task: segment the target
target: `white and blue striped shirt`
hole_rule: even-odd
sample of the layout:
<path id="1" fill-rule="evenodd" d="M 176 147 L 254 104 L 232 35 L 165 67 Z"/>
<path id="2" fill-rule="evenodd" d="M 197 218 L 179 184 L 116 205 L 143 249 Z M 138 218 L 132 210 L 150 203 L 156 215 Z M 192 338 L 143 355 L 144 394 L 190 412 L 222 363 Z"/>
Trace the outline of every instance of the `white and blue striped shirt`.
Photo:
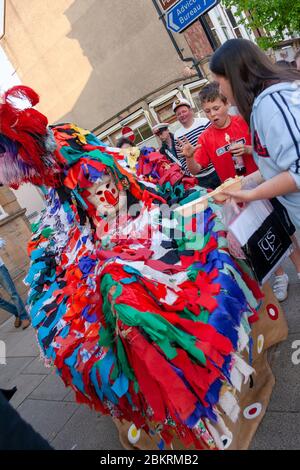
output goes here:
<path id="1" fill-rule="evenodd" d="M 175 145 L 181 137 L 186 137 L 191 145 L 196 146 L 198 141 L 198 138 L 206 128 L 208 128 L 210 124 L 209 120 L 205 118 L 194 118 L 194 122 L 189 128 L 181 127 L 175 131 L 174 135 L 175 141 Z M 206 168 L 202 169 L 197 176 L 204 177 L 212 174 L 215 170 L 213 165 L 209 164 Z M 188 174 L 189 174 L 187 167 L 186 159 L 183 155 L 182 157 L 178 151 L 177 152 L 179 161 L 180 161 L 182 169 Z"/>

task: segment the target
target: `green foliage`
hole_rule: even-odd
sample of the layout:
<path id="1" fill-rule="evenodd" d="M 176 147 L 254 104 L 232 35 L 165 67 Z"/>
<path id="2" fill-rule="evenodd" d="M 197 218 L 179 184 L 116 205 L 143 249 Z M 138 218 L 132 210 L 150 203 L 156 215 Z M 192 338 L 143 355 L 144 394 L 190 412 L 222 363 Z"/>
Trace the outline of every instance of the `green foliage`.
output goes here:
<path id="1" fill-rule="evenodd" d="M 300 33 L 300 4 L 299 0 L 222 0 L 222 3 L 228 8 L 235 6 L 238 14 L 245 12 L 249 12 L 252 14 L 248 17 L 247 22 L 252 29 L 260 28 L 267 32 L 265 36 L 258 39 L 258 42 L 261 47 L 265 49 L 275 46 L 278 42 L 284 40 L 284 32 L 291 37 Z M 246 23 L 242 19 L 241 22 Z"/>

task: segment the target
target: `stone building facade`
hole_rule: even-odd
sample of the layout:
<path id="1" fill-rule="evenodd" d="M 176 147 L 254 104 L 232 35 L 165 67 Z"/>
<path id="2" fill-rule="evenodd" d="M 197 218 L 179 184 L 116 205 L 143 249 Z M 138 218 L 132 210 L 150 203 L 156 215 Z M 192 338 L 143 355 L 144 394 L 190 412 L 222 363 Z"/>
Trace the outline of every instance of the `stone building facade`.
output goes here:
<path id="1" fill-rule="evenodd" d="M 194 99 L 208 74 L 207 61 L 213 49 L 198 19 L 181 34 L 173 33 L 173 39 L 180 52 L 176 51 L 162 19 L 163 12 L 162 3 L 157 0 L 56 0 L 49 1 L 31 0 L 8 0 L 6 4 L 6 20 L 5 33 L 0 42 L 23 83 L 32 86 L 41 96 L 40 110 L 48 116 L 50 122 L 72 121 L 83 127 L 93 130 L 111 144 L 115 144 L 123 125 L 130 125 L 135 131 L 138 143 L 152 138 L 151 126 L 160 120 L 174 120 L 171 110 L 171 103 L 175 96 L 183 96 L 191 100 L 197 111 L 201 111 Z M 223 7 L 219 4 L 204 17 L 216 47 L 228 37 L 237 37 L 237 24 L 233 23 Z M 198 61 L 203 77 L 198 76 L 191 61 L 185 62 L 181 60 L 180 53 L 184 58 L 191 57 Z M 239 27 L 239 34 L 250 35 L 243 27 Z M 155 3 L 160 7 L 160 15 L 155 7 Z"/>
<path id="2" fill-rule="evenodd" d="M 27 245 L 31 235 L 29 223 L 25 215 L 26 209 L 22 209 L 18 202 L 14 193 L 9 189 L 2 186 L 0 189 L 0 237 L 6 240 L 6 246 L 0 250 L 0 254 L 15 284 L 18 291 L 24 300 L 26 300 L 27 288 L 23 282 L 28 270 L 29 260 L 27 253 Z M 7 313 L 0 309 L 0 323 L 10 316 Z M 10 299 L 5 290 L 0 287 L 0 296 L 8 300 Z"/>

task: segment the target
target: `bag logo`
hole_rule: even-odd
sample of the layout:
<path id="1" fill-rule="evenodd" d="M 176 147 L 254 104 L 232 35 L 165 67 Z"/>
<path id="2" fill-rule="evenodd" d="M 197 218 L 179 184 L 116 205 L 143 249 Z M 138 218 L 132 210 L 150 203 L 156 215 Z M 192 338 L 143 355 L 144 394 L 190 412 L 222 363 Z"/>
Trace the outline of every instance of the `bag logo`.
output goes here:
<path id="1" fill-rule="evenodd" d="M 275 255 L 282 245 L 280 238 L 278 238 L 274 232 L 272 226 L 263 237 L 259 240 L 258 245 L 263 254 L 267 261 L 270 261 Z"/>

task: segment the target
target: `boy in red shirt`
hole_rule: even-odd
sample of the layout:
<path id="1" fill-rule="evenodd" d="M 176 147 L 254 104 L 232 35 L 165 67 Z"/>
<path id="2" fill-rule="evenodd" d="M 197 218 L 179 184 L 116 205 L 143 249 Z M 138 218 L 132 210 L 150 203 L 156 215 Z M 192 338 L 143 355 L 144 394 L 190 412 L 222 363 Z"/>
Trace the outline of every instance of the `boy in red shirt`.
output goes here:
<path id="1" fill-rule="evenodd" d="M 210 83 L 202 89 L 199 95 L 201 104 L 204 111 L 211 124 L 199 137 L 196 152 L 190 157 L 186 156 L 187 165 L 189 170 L 192 174 L 198 174 L 201 169 L 206 167 L 211 163 L 213 164 L 219 177 L 222 182 L 231 177 L 238 175 L 247 175 L 256 171 L 257 167 L 253 159 L 252 154 L 251 139 L 248 126 L 241 116 L 233 116 L 229 115 L 229 104 L 227 100 L 219 91 L 219 85 L 216 83 Z"/>

